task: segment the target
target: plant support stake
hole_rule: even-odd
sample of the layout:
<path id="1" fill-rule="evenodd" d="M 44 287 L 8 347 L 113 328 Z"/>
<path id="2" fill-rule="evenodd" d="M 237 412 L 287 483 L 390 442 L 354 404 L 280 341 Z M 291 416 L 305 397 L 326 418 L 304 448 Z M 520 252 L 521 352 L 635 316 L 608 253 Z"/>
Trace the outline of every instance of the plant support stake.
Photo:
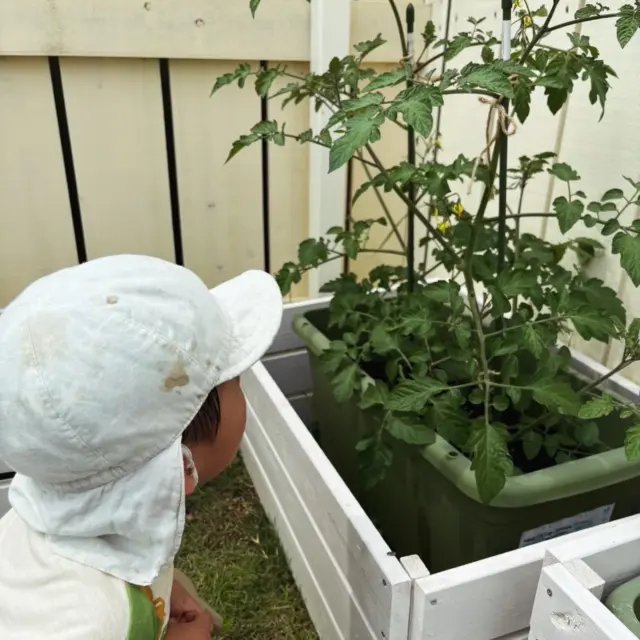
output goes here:
<path id="1" fill-rule="evenodd" d="M 410 292 L 414 290 L 415 278 L 415 217 L 413 207 L 409 205 L 407 216 L 407 255 L 408 277 L 408 287 Z M 408 4 L 406 11 L 407 35 L 407 63 L 412 72 L 409 75 L 408 86 L 411 86 L 413 71 L 415 50 L 414 37 L 415 13 L 413 4 Z M 408 163 L 415 166 L 416 155 L 415 144 L 415 134 L 413 129 L 410 125 L 408 128 Z M 415 183 L 409 180 L 409 186 L 408 197 L 411 204 L 416 205 L 416 196 Z"/>
<path id="2" fill-rule="evenodd" d="M 498 247 L 498 256 L 497 273 L 500 274 L 504 270 L 505 253 L 504 249 L 506 242 L 507 230 L 506 226 L 507 214 L 507 187 L 508 165 L 508 135 L 499 129 L 503 126 L 499 121 L 498 128 L 500 161 L 499 168 L 499 199 L 498 222 L 498 232 L 500 240 Z M 505 62 L 511 59 L 511 34 L 512 0 L 501 0 L 503 24 L 502 33 L 502 58 Z M 503 114 L 508 114 L 509 108 L 509 101 L 506 97 L 502 101 Z M 503 124 L 507 127 L 508 123 Z"/>

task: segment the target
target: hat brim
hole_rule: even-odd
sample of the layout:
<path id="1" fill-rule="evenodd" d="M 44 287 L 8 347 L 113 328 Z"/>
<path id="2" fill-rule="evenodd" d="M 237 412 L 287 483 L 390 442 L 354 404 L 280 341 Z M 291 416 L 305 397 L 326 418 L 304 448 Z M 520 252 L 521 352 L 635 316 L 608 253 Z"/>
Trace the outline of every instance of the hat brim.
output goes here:
<path id="1" fill-rule="evenodd" d="M 281 325 L 283 312 L 283 302 L 281 292 L 273 276 L 263 271 L 252 270 L 225 282 L 210 290 L 211 294 L 224 310 L 231 323 L 233 345 L 229 352 L 229 361 L 219 380 L 219 384 L 237 377 L 249 369 L 264 356 L 272 344 Z"/>

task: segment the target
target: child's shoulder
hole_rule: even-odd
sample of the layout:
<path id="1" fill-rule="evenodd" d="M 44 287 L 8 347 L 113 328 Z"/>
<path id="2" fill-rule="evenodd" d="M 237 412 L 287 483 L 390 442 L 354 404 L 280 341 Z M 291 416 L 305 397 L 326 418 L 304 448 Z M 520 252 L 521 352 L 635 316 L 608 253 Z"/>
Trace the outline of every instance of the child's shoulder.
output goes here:
<path id="1" fill-rule="evenodd" d="M 0 637 L 15 640 L 33 640 L 40 637 L 55 640 L 77 640 L 89 638 L 112 640 L 128 638 L 130 607 L 126 584 L 122 581 L 91 568 L 61 557 L 52 552 L 44 536 L 30 528 L 11 510 L 0 522 Z"/>

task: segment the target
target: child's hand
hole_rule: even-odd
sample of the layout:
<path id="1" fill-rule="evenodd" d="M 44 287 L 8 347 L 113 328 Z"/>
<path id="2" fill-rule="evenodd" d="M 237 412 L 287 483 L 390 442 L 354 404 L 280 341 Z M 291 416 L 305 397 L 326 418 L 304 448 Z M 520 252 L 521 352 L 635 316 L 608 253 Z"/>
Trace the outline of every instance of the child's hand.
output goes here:
<path id="1" fill-rule="evenodd" d="M 171 619 L 168 625 L 165 640 L 210 640 L 214 629 L 214 625 L 212 617 L 208 612 L 200 611 L 188 620 L 182 621 Z"/>

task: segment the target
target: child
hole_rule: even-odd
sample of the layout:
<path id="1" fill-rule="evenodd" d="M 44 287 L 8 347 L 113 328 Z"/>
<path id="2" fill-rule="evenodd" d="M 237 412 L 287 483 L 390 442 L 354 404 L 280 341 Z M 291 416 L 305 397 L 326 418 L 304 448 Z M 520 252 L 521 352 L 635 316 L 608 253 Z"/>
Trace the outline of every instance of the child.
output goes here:
<path id="1" fill-rule="evenodd" d="M 0 316 L 0 455 L 16 472 L 9 493 L 12 509 L 0 522 L 0 638 L 5 640 L 209 640 L 215 620 L 183 580 L 174 580 L 173 563 L 185 524 L 185 495 L 222 472 L 235 457 L 244 431 L 247 410 L 238 377 L 262 357 L 274 338 L 282 318 L 282 299 L 274 279 L 264 272 L 250 271 L 209 291 L 191 271 L 154 258 L 138 256 L 112 256 L 60 271 L 31 284 Z"/>

